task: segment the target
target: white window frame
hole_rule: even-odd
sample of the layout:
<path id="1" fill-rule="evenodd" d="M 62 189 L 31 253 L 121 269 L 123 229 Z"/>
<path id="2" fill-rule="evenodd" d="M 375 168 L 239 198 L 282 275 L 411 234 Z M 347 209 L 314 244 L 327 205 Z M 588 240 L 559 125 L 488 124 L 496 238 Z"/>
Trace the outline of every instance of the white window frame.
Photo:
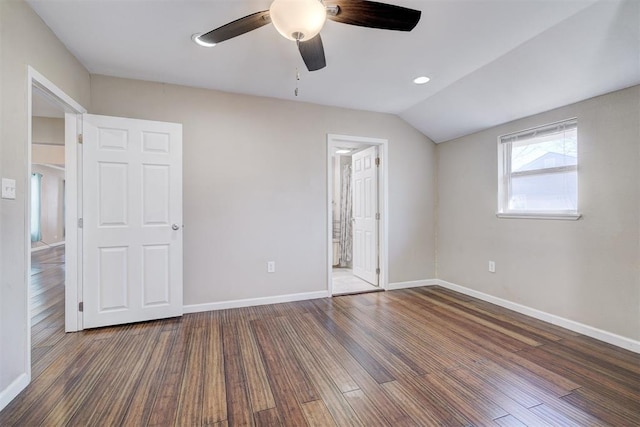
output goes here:
<path id="1" fill-rule="evenodd" d="M 497 137 L 498 153 L 498 208 L 497 217 L 502 218 L 550 219 L 569 220 L 576 220 L 581 218 L 581 214 L 576 210 L 533 211 L 509 210 L 509 204 L 511 184 L 511 177 L 552 173 L 557 172 L 577 171 L 579 165 L 575 165 L 555 167 L 513 173 L 511 170 L 511 157 L 512 143 L 523 139 L 527 139 L 542 134 L 554 132 L 567 126 L 577 127 L 577 118 L 572 118 L 504 135 Z"/>

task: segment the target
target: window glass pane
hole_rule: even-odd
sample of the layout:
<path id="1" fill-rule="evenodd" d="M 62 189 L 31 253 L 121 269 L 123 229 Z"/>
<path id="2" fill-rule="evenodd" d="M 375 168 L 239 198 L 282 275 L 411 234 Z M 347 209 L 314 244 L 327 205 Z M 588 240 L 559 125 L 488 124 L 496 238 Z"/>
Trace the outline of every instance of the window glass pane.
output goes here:
<path id="1" fill-rule="evenodd" d="M 508 209 L 514 211 L 577 211 L 577 171 L 549 173 L 544 173 L 532 175 L 514 176 L 511 179 L 511 189 Z"/>
<path id="2" fill-rule="evenodd" d="M 517 141 L 512 143 L 512 151 L 511 162 L 512 168 L 511 172 L 520 172 L 574 165 L 577 165 L 577 129 L 573 128 L 565 131 L 528 139 L 523 141 Z"/>
<path id="3" fill-rule="evenodd" d="M 578 210 L 577 201 L 578 160 L 577 119 L 571 119 L 545 125 L 502 136 L 499 140 L 499 157 L 502 164 L 501 179 L 499 186 L 499 212 L 503 213 L 536 214 L 576 214 Z"/>

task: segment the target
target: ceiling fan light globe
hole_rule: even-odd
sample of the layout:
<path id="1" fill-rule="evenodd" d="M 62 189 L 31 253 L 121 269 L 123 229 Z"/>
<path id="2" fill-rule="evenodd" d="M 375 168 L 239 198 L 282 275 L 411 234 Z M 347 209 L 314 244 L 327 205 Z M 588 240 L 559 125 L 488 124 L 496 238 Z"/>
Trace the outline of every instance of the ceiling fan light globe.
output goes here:
<path id="1" fill-rule="evenodd" d="M 270 14 L 271 20 L 279 33 L 284 37 L 291 40 L 309 40 L 316 36 L 322 28 L 326 20 L 326 7 L 318 0 L 274 0 L 270 8 Z"/>

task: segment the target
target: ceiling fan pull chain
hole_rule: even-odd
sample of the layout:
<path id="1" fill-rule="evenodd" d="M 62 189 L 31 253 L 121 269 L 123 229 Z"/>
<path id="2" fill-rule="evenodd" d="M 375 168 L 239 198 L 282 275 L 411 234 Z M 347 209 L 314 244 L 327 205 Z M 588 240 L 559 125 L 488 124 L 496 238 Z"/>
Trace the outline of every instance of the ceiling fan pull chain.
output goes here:
<path id="1" fill-rule="evenodd" d="M 297 97 L 299 92 L 298 83 L 300 80 L 300 74 L 298 70 L 298 68 L 296 68 L 296 87 L 294 91 L 295 96 Z"/>

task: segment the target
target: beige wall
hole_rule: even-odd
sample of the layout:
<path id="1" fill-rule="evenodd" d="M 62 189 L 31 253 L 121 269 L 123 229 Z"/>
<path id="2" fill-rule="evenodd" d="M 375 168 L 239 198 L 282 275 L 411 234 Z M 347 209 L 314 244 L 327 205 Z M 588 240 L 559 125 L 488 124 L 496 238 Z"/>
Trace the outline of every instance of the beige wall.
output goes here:
<path id="1" fill-rule="evenodd" d="M 51 165 L 64 166 L 65 162 L 65 150 L 64 145 L 56 145 L 32 144 L 32 164 L 47 164 Z"/>
<path id="2" fill-rule="evenodd" d="M 59 118 L 39 117 L 32 117 L 32 164 L 56 165 L 63 166 L 65 162 L 64 137 L 64 119 Z"/>
<path id="3" fill-rule="evenodd" d="M 84 67 L 75 59 L 27 4 L 22 1 L 0 1 L 0 88 L 1 96 L 0 137 L 0 176 L 17 180 L 17 200 L 0 200 L 0 397 L 10 384 L 27 371 L 25 364 L 27 349 L 27 291 L 26 287 L 27 273 L 26 265 L 27 241 L 26 225 L 27 153 L 27 68 L 29 64 L 85 107 L 89 106 L 90 86 L 90 76 Z"/>
<path id="4" fill-rule="evenodd" d="M 64 145 L 64 125 L 65 127 L 64 119 L 60 118 L 40 117 L 32 117 L 32 143 L 47 144 Z"/>
<path id="5" fill-rule="evenodd" d="M 331 133 L 384 138 L 389 139 L 389 274 L 391 283 L 434 278 L 434 258 L 435 145 L 420 133 L 395 116 L 162 84 L 92 75 L 92 113 L 183 123 L 184 141 L 184 304 L 195 304 L 326 290 L 327 279 L 326 225 L 327 227 L 326 134 Z M 267 260 L 276 260 L 276 274 L 266 274 Z"/>
<path id="6" fill-rule="evenodd" d="M 640 239 L 640 85 L 507 124 L 437 146 L 439 199 L 437 235 L 438 245 L 437 263 L 438 277 L 447 281 L 632 339 L 640 340 Z M 579 160 L 579 209 L 584 217 L 577 221 L 497 219 L 497 136 L 572 117 L 578 118 Z M 488 260 L 496 261 L 496 274 L 488 273 Z"/>

